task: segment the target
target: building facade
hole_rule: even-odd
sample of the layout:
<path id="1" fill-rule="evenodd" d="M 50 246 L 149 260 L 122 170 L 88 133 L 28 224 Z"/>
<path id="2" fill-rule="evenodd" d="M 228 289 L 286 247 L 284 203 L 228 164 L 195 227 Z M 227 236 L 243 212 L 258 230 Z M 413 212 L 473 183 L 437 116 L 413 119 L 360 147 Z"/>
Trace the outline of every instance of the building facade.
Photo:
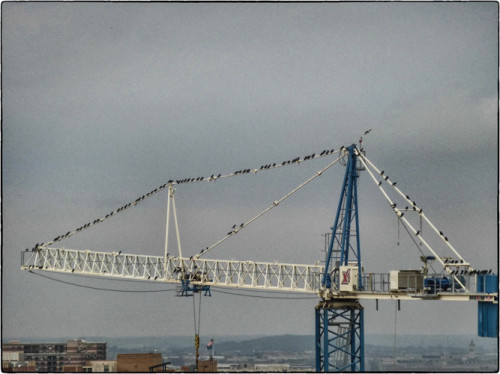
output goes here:
<path id="1" fill-rule="evenodd" d="M 8 371 L 14 371 L 18 368 L 26 367 L 35 367 L 35 371 L 40 372 L 65 372 L 64 367 L 83 367 L 88 361 L 95 360 L 106 360 L 106 347 L 107 343 L 89 342 L 82 340 L 69 340 L 65 343 L 22 343 L 18 341 L 11 341 L 6 344 L 2 344 L 2 368 Z"/>

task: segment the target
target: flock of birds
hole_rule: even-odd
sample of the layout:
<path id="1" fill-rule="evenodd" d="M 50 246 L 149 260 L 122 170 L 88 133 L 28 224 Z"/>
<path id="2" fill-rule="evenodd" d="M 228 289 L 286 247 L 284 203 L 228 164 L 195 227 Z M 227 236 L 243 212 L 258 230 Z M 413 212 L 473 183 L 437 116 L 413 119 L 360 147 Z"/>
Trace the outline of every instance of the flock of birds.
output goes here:
<path id="1" fill-rule="evenodd" d="M 218 175 L 213 174 L 209 177 L 204 177 L 177 179 L 176 180 L 170 179 L 164 184 L 131 202 L 109 213 L 103 217 L 95 220 L 79 227 L 73 231 L 69 231 L 62 235 L 56 237 L 50 241 L 43 243 L 36 243 L 31 251 L 36 251 L 45 246 L 47 246 L 60 241 L 101 222 L 131 207 L 136 205 L 142 201 L 162 190 L 170 186 L 203 181 L 216 181 L 216 179 L 252 173 L 256 173 L 261 170 L 265 170 L 295 164 L 299 164 L 302 162 L 330 155 L 336 151 L 333 149 L 329 150 L 325 149 L 319 154 L 313 153 L 303 157 L 296 157 L 290 160 L 284 161 L 281 163 L 275 163 L 263 164 L 260 168 L 246 169 L 241 169 L 227 175 L 217 174 Z M 235 233 L 236 225 L 228 235 Z M 201 254 L 207 250 L 202 250 Z M 28 247 L 25 251 L 29 251 Z M 341 150 L 345 148 L 346 147 L 342 147 Z"/>
<path id="2" fill-rule="evenodd" d="M 321 157 L 327 156 L 335 152 L 334 148 L 330 150 L 325 149 L 317 155 L 315 153 L 302 157 L 296 157 L 278 164 L 276 163 L 263 164 L 260 168 L 250 169 L 241 169 L 227 175 L 217 174 L 213 174 L 209 177 L 203 177 L 179 179 L 175 180 L 171 179 L 164 184 L 148 193 L 143 195 L 134 201 L 123 206 L 101 218 L 99 218 L 80 227 L 73 231 L 69 231 L 65 234 L 56 237 L 51 241 L 44 243 L 36 243 L 31 250 L 36 251 L 43 247 L 62 240 L 105 220 L 139 203 L 154 194 L 166 188 L 175 184 L 180 184 L 205 181 L 214 181 L 221 178 L 252 173 L 256 173 L 261 170 L 265 170 L 278 167 L 295 164 Z M 484 270 L 456 269 L 449 274 L 454 275 L 480 275 L 491 274 L 492 270 Z M 235 224 L 227 234 L 229 236 L 236 233 L 245 226 L 245 222 L 239 225 Z M 456 260 L 447 258 L 444 262 L 445 266 L 463 264 L 463 260 Z M 409 196 L 405 195 L 406 199 L 412 202 L 412 210 L 421 213 L 423 210 L 417 207 L 416 202 L 411 200 Z M 396 187 L 396 182 L 388 182 L 389 176 L 385 175 L 383 170 L 379 173 L 391 186 Z M 190 260 L 196 259 L 210 249 L 207 247 L 200 251 L 199 255 L 191 256 Z M 396 210 L 397 203 L 392 203 L 391 207 L 401 218 L 405 214 Z M 448 238 L 444 235 L 442 231 L 439 231 L 440 236 L 448 243 Z M 364 136 L 370 133 L 371 129 L 364 132 Z M 404 211 L 410 211 L 409 206 L 406 206 Z M 345 150 L 345 146 L 341 146 L 340 152 Z M 379 180 L 378 187 L 383 183 Z M 421 233 L 417 230 L 416 234 L 417 236 Z M 26 251 L 30 251 L 27 247 Z"/>

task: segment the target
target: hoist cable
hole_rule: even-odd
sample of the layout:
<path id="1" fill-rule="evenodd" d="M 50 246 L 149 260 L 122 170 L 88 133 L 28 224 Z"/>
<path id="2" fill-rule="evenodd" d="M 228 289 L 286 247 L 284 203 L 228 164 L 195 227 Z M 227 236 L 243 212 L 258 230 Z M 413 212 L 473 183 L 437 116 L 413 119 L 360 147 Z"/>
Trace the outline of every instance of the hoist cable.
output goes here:
<path id="1" fill-rule="evenodd" d="M 280 199 L 275 201 L 267 208 L 248 221 L 243 223 L 239 227 L 235 227 L 225 236 L 217 242 L 203 250 L 199 253 L 191 258 L 194 259 L 198 259 L 203 255 L 207 253 L 230 237 L 237 233 L 242 229 L 246 227 L 253 222 L 262 216 L 273 208 L 277 206 L 283 201 L 292 195 L 317 177 L 321 176 L 323 172 L 327 170 L 339 161 L 345 155 L 344 151 L 339 158 L 329 164 L 318 172 L 300 185 L 288 193 Z M 337 153 L 342 152 L 342 150 L 334 152 Z"/>
<path id="2" fill-rule="evenodd" d="M 85 230 L 114 216 L 121 212 L 134 206 L 171 185 L 177 185 L 186 183 L 190 183 L 206 181 L 210 182 L 218 179 L 225 178 L 253 173 L 255 174 L 260 171 L 263 170 L 275 169 L 284 166 L 296 164 L 298 165 L 302 162 L 324 157 L 335 153 L 334 149 L 330 150 L 325 150 L 317 155 L 314 153 L 310 155 L 302 157 L 297 157 L 291 160 L 285 161 L 281 163 L 275 163 L 263 165 L 259 168 L 249 169 L 243 169 L 224 175 L 218 174 L 216 177 L 213 173 L 211 177 L 205 177 L 178 179 L 175 180 L 171 179 L 166 183 L 143 195 L 134 201 L 127 204 L 111 212 L 105 216 L 88 223 L 72 231 L 69 231 L 65 234 L 58 236 L 52 240 L 39 244 L 37 242 L 32 250 L 33 251 L 40 247 L 44 247 L 72 236 L 81 231 Z"/>
<path id="3" fill-rule="evenodd" d="M 402 225 L 409 235 L 409 236 L 417 248 L 420 252 L 422 256 L 425 256 L 424 252 L 421 250 L 420 246 L 415 239 L 413 235 L 411 235 L 409 228 L 406 226 L 404 222 L 403 223 L 399 217 L 398 218 L 398 222 L 401 222 Z M 432 265 L 433 264 L 429 264 L 432 270 L 436 275 L 437 273 L 437 272 Z"/>
<path id="4" fill-rule="evenodd" d="M 193 316 L 194 328 L 195 336 L 197 335 L 197 331 L 196 316 L 195 298 L 195 297 L 194 293 L 192 298 L 193 302 Z"/>

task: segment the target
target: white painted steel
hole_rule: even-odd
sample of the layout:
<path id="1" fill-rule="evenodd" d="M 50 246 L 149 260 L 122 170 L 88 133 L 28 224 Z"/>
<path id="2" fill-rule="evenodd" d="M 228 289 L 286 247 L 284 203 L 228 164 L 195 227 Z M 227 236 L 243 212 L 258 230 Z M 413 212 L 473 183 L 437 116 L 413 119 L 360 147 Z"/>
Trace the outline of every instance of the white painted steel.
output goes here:
<path id="1" fill-rule="evenodd" d="M 167 197 L 167 206 L 166 221 L 165 242 L 165 254 L 164 259 L 168 258 L 168 249 L 169 233 L 169 229 L 170 205 L 170 201 L 172 196 L 173 198 L 173 189 L 171 185 L 169 185 L 169 189 Z M 166 261 L 165 263 L 165 269 L 166 267 Z"/>
<path id="2" fill-rule="evenodd" d="M 434 231 L 434 232 L 440 236 L 443 241 L 453 252 L 459 259 L 465 261 L 461 255 L 458 252 L 449 242 L 445 240 L 443 236 L 441 236 L 439 231 L 426 216 L 423 212 L 419 214 L 429 225 Z M 392 186 L 398 193 L 398 194 L 410 204 L 413 204 L 411 200 L 407 199 L 405 194 L 397 187 L 393 185 Z M 361 155 L 361 153 L 358 153 L 363 160 L 365 160 L 380 174 L 379 170 L 371 161 L 367 159 L 365 155 Z M 472 268 L 471 266 L 471 270 L 473 270 Z"/>
<path id="3" fill-rule="evenodd" d="M 394 292 L 389 291 L 389 273 L 362 273 L 364 290 L 345 292 L 337 290 L 336 286 L 326 292 L 321 289 L 321 279 L 324 269 L 323 265 L 310 265 L 227 260 L 191 259 L 170 256 L 165 263 L 163 256 L 152 256 L 127 254 L 44 247 L 34 252 L 23 252 L 21 270 L 40 270 L 53 272 L 115 278 L 120 278 L 168 283 L 180 285 L 183 279 L 189 280 L 192 284 L 209 286 L 300 293 L 321 294 L 327 299 L 339 298 L 352 299 L 393 299 L 416 300 L 479 300 L 491 301 L 498 297 L 498 293 L 479 293 L 453 287 L 450 291 L 432 293 L 418 290 L 401 290 Z M 466 277 L 466 282 L 472 290 L 477 283 L 477 275 Z"/>
<path id="4" fill-rule="evenodd" d="M 413 232 L 420 240 L 425 246 L 435 257 L 441 264 L 449 275 L 452 271 L 449 267 L 443 260 L 425 240 L 421 234 L 417 234 L 418 231 L 414 228 L 408 220 L 404 217 L 399 209 L 393 208 L 395 212 L 403 223 L 410 227 Z M 391 206 L 393 203 L 387 194 L 373 174 L 371 170 L 369 169 L 365 160 L 369 162 L 372 167 L 380 174 L 381 173 L 365 156 L 358 152 L 357 154 L 374 182 L 376 183 L 379 189 L 387 200 Z M 439 232 L 425 216 L 423 212 L 419 212 L 420 217 L 423 217 L 426 221 L 436 232 L 441 238 L 453 251 L 459 258 L 460 260 L 464 261 L 462 257 L 458 253 L 440 234 Z M 391 185 L 408 203 L 413 205 L 412 201 L 406 198 L 404 194 L 388 180 L 387 180 Z M 462 284 L 459 279 L 456 275 L 452 275 L 457 283 L 465 289 L 465 285 Z M 472 269 L 468 263 L 465 265 L 472 270 Z"/>
<path id="5" fill-rule="evenodd" d="M 320 287 L 320 279 L 325 267 L 318 265 L 308 265 L 244 261 L 200 259 L 190 259 L 178 257 L 168 257 L 166 261 L 163 257 L 155 256 L 123 254 L 55 248 L 43 248 L 35 252 L 24 252 L 22 270 L 40 270 L 56 272 L 124 278 L 181 284 L 181 279 L 189 279 L 192 284 L 223 287 L 268 290 L 277 290 L 308 293 L 317 293 Z"/>

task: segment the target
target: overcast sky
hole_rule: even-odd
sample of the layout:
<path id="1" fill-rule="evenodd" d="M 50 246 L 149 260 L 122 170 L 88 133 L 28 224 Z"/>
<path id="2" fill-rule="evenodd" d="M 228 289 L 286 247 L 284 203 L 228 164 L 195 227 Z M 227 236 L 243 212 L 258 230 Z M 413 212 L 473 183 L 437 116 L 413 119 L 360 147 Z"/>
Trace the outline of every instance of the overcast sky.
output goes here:
<path id="1" fill-rule="evenodd" d="M 477 269 L 497 269 L 498 122 L 498 6 L 497 2 L 393 3 L 208 3 L 2 3 L 2 147 L 3 235 L 2 327 L 3 337 L 193 335 L 192 300 L 174 297 L 174 293 L 113 293 L 73 287 L 20 271 L 20 252 L 102 217 L 172 179 L 224 174 L 351 144 L 367 129 L 374 129 L 365 139 L 366 155 L 420 205 L 460 253 Z M 323 235 L 332 227 L 344 169 L 338 165 L 207 256 L 213 258 L 312 264 L 322 259 Z M 232 225 L 248 220 L 333 160 L 324 158 L 285 168 L 206 183 L 178 185 L 176 199 L 184 255 L 190 256 L 224 236 Z M 241 334 L 314 334 L 314 307 L 318 299 L 282 300 L 251 298 L 216 293 L 202 300 L 202 336 Z M 119 215 L 60 243 L 65 248 L 162 255 L 164 243 L 166 195 L 164 191 Z M 366 173 L 362 175 L 359 189 L 362 256 L 365 271 L 386 272 L 395 269 L 419 269 L 419 252 L 403 237 L 398 247 L 397 220 Z M 477 333 L 476 303 L 413 302 L 403 302 L 396 329 L 400 333 Z M 377 312 L 374 301 L 365 301 L 365 333 L 394 332 L 394 302 L 382 302 Z M 55 275 L 58 279 L 98 287 L 130 289 L 165 289 L 165 285 L 116 282 Z"/>

